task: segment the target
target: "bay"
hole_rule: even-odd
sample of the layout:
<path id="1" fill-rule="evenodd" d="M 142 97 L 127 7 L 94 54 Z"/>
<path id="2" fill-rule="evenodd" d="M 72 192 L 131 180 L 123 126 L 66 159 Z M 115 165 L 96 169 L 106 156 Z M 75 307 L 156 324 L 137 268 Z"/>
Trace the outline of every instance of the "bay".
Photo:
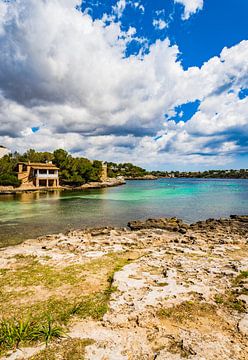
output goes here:
<path id="1" fill-rule="evenodd" d="M 146 181 L 128 181 L 126 185 L 118 187 L 94 190 L 74 191 L 57 191 L 45 193 L 39 192 L 0 196 L 0 246 L 12 245 L 21 242 L 26 239 L 52 233 L 63 232 L 68 230 L 88 227 L 111 226 L 126 226 L 128 221 L 138 219 L 175 216 L 189 223 L 210 218 L 226 217 L 233 213 L 241 215 L 248 214 L 248 179 L 159 179 Z"/>

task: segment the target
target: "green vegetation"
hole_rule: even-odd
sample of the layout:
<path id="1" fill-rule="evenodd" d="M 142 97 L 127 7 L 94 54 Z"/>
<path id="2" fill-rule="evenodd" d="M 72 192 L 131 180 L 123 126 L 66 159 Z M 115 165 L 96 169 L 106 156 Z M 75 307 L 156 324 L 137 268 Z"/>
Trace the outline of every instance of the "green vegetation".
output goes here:
<path id="1" fill-rule="evenodd" d="M 100 179 L 102 167 L 102 163 L 96 160 L 92 162 L 85 158 L 79 157 L 75 158 L 70 155 L 65 151 L 61 149 L 54 151 L 53 156 L 53 161 L 60 169 L 60 178 L 62 183 L 72 185 L 80 185 L 92 181 L 99 181 Z"/>
<path id="2" fill-rule="evenodd" d="M 133 178 L 137 177 L 141 177 L 148 174 L 148 172 L 144 169 L 140 167 L 136 166 L 131 163 L 115 164 L 117 163 L 109 162 L 108 165 L 108 175 L 109 177 L 113 177 L 122 176 L 126 178 L 131 177 Z"/>
<path id="3" fill-rule="evenodd" d="M 41 351 L 37 354 L 30 358 L 30 360 L 55 360 L 59 359 L 68 360 L 76 360 L 80 359 L 82 360 L 84 359 L 85 351 L 86 346 L 93 344 L 93 341 L 89 339 L 67 339 L 58 344 L 53 344 L 48 347 L 44 350 Z"/>
<path id="4" fill-rule="evenodd" d="M 21 185 L 21 181 L 19 180 L 18 179 L 15 174 L 4 174 L 0 175 L 0 186 L 8 186 L 19 187 Z"/>
<path id="5" fill-rule="evenodd" d="M 64 333 L 62 327 L 54 324 L 52 319 L 49 315 L 47 321 L 45 324 L 39 324 L 36 328 L 34 325 L 34 329 L 32 335 L 34 340 L 39 340 L 41 339 L 45 341 L 46 345 L 46 347 L 51 340 L 51 339 L 56 338 L 60 338 L 63 334 Z"/>
<path id="6" fill-rule="evenodd" d="M 158 177 L 164 177 L 185 178 L 248 178 L 248 169 L 244 169 L 236 170 L 230 169 L 232 170 L 212 170 L 200 172 L 186 172 L 172 171 L 168 172 L 158 171 L 153 171 L 149 174 L 151 174 Z"/>
<path id="7" fill-rule="evenodd" d="M 136 258 L 139 254 L 127 252 L 123 254 L 109 254 L 101 258 L 88 261 L 86 263 L 55 267 L 50 264 L 51 258 L 41 260 L 46 262 L 41 264 L 35 256 L 16 255 L 12 258 L 16 260 L 10 268 L 1 269 L 0 276 L 0 312 L 2 316 L 0 320 L 0 355 L 8 350 L 34 342 L 43 342 L 47 344 L 53 339 L 63 336 L 72 319 L 78 318 L 83 319 L 89 318 L 97 320 L 101 320 L 104 315 L 108 310 L 109 302 L 112 293 L 117 290 L 113 286 L 114 274 L 131 261 L 132 258 Z"/>
<path id="8" fill-rule="evenodd" d="M 53 161 L 54 164 L 60 168 L 59 176 L 61 184 L 76 186 L 78 186 L 91 181 L 99 181 L 100 179 L 102 169 L 102 165 L 101 161 L 91 161 L 82 157 L 74 157 L 62 149 L 55 150 L 53 153 L 47 152 L 37 152 L 31 148 L 30 150 L 23 154 L 16 153 L 7 155 L 0 159 L 0 186 L 12 186 L 17 187 L 21 184 L 17 177 L 17 166 L 18 162 L 37 162 L 44 163 L 48 161 Z"/>
<path id="9" fill-rule="evenodd" d="M 57 325 L 50 317 L 47 320 L 40 323 L 28 319 L 26 320 L 15 320 L 17 319 L 2 320 L 0 323 L 0 354 L 7 350 L 17 348 L 21 345 L 27 344 L 39 341 L 45 342 L 47 346 L 53 338 L 59 338 L 63 336 L 64 332 L 61 326 Z"/>
<path id="10" fill-rule="evenodd" d="M 220 305 L 224 306 L 230 309 L 237 311 L 241 313 L 246 312 L 247 308 L 245 302 L 237 298 L 241 295 L 248 295 L 248 289 L 245 287 L 243 287 L 243 284 L 248 284 L 248 271 L 243 271 L 233 280 L 232 285 L 232 289 L 224 294 L 219 294 L 215 295 L 215 302 Z"/>
<path id="11" fill-rule="evenodd" d="M 183 323 L 189 321 L 195 322 L 196 318 L 201 317 L 207 316 L 214 315 L 216 311 L 216 307 L 213 305 L 204 302 L 194 301 L 185 301 L 178 305 L 176 305 L 172 307 L 167 308 L 163 308 L 158 311 L 158 316 L 161 318 L 167 318 L 179 323 Z"/>
<path id="12" fill-rule="evenodd" d="M 18 158 L 17 154 L 11 155 L 13 154 L 9 155 L 5 155 L 4 157 L 0 158 L 0 186 L 12 186 L 16 187 L 20 186 L 20 182 L 17 178 L 17 176 L 15 170 L 18 162 Z"/>
<path id="13" fill-rule="evenodd" d="M 123 163 L 117 164 L 109 161 L 108 166 L 108 176 L 111 177 L 122 176 L 126 178 L 137 178 L 142 177 L 146 175 L 152 175 L 156 177 L 177 178 L 248 178 L 248 169 L 232 170 L 234 169 L 228 170 L 212 170 L 201 172 L 194 172 L 164 171 L 147 171 L 140 167 L 136 166 L 131 163 Z"/>
<path id="14" fill-rule="evenodd" d="M 42 285 L 48 288 L 52 288 L 60 286 L 64 284 L 73 285 L 80 283 L 84 283 L 85 279 L 82 275 L 83 270 L 87 270 L 85 265 L 73 265 L 67 266 L 62 270 L 58 268 L 54 268 L 50 266 L 41 264 L 39 262 L 35 257 L 27 256 L 28 257 L 19 258 L 20 261 L 18 266 L 14 269 L 0 269 L 0 275 L 5 275 L 0 278 L 0 283 L 1 289 L 6 283 L 10 286 L 17 287 L 17 286 L 25 288 L 29 286 L 37 286 Z"/>

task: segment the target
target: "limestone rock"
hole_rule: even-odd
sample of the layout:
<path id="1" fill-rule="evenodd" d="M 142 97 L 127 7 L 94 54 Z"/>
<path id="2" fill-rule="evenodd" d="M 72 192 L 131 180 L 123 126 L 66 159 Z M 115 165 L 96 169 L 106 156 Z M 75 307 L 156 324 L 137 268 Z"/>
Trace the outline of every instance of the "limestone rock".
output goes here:
<path id="1" fill-rule="evenodd" d="M 238 324 L 238 328 L 241 334 L 242 334 L 246 336 L 248 336 L 248 314 L 246 314 L 240 321 Z"/>

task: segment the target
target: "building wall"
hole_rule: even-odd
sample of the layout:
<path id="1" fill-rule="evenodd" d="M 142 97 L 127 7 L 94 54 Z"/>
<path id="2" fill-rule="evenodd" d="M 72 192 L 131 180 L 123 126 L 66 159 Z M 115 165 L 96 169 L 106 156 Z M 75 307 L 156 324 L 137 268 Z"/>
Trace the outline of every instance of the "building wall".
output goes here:
<path id="1" fill-rule="evenodd" d="M 18 167 L 18 179 L 22 181 L 22 184 L 29 185 L 33 185 L 37 187 L 59 187 L 59 179 L 58 170 L 53 170 L 56 172 L 53 174 L 39 174 L 34 175 L 33 171 L 32 164 L 19 164 Z"/>

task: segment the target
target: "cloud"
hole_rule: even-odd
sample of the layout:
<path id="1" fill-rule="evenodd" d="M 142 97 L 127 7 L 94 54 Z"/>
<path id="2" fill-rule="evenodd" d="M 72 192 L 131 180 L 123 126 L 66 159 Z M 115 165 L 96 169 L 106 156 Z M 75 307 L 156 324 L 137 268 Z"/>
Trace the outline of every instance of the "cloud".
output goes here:
<path id="1" fill-rule="evenodd" d="M 244 150 L 247 142 L 247 98 L 240 99 L 238 95 L 241 89 L 248 89 L 248 41 L 244 41 L 234 47 L 223 49 L 219 57 L 212 58 L 200 68 L 192 67 L 185 71 L 178 59 L 180 52 L 177 46 L 172 46 L 169 39 L 158 40 L 150 46 L 145 54 L 141 52 L 136 56 L 126 56 L 126 47 L 137 36 L 133 27 L 123 32 L 120 21 L 93 20 L 89 14 L 80 12 L 76 8 L 77 2 L 72 0 L 17 0 L 14 2 L 4 3 L 4 11 L 0 12 L 0 46 L 2 50 L 0 56 L 0 143 L 13 150 L 23 151 L 28 147 L 33 147 L 39 150 L 51 150 L 58 147 L 64 147 L 72 152 L 94 158 L 117 161 L 133 161 L 141 164 L 158 163 L 162 165 L 166 163 L 194 163 L 215 164 L 227 161 Z M 166 120 L 175 114 L 175 109 L 181 105 L 196 101 L 198 98 L 201 103 L 197 113 L 185 123 Z M 123 1 L 118 9 L 124 9 Z M 34 132 L 34 128 L 40 129 Z"/>
<path id="2" fill-rule="evenodd" d="M 154 25 L 155 29 L 162 30 L 168 27 L 168 25 L 164 20 L 160 19 L 154 19 L 153 22 L 153 27 Z"/>
<path id="3" fill-rule="evenodd" d="M 114 14 L 118 17 L 116 18 L 121 18 L 123 14 L 124 10 L 125 11 L 127 4 L 126 0 L 121 0 L 117 1 L 117 2 L 115 6 L 113 6 L 113 10 Z"/>
<path id="4" fill-rule="evenodd" d="M 204 4 L 204 0 L 174 0 L 174 2 L 180 4 L 184 6 L 184 15 L 183 13 L 182 18 L 183 20 L 187 20 L 191 17 L 190 16 L 194 14 L 198 11 L 203 9 Z"/>

